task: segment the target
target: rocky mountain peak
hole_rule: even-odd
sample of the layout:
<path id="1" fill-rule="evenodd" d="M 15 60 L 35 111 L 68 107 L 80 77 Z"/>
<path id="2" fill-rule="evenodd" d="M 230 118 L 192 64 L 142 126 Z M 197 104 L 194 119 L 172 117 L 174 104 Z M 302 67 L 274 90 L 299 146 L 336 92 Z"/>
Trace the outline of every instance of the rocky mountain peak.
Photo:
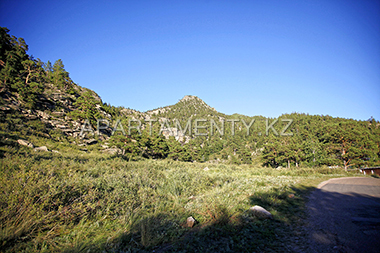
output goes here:
<path id="1" fill-rule="evenodd" d="M 196 96 L 191 95 L 187 95 L 183 97 L 180 101 L 180 102 L 184 102 L 196 99 L 200 100 L 202 99 L 200 99 Z"/>
<path id="2" fill-rule="evenodd" d="M 199 109 L 203 108 L 207 110 L 211 110 L 216 112 L 216 110 L 212 107 L 211 107 L 201 99 L 199 97 L 191 95 L 187 95 L 183 97 L 177 104 L 181 104 L 187 106 L 194 106 Z"/>

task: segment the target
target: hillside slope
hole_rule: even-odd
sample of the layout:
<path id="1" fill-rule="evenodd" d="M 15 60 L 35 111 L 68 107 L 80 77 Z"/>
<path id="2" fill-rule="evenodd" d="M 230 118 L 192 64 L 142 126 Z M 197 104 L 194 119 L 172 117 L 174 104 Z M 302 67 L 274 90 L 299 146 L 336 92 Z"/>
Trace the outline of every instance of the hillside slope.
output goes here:
<path id="1" fill-rule="evenodd" d="M 53 149 L 63 153 L 64 149 L 85 152 L 99 152 L 121 156 L 126 159 L 133 160 L 146 158 L 161 159 L 169 158 L 173 160 L 241 164 L 257 164 L 274 167 L 309 166 L 340 166 L 345 168 L 380 165 L 380 123 L 373 119 L 365 121 L 295 113 L 282 115 L 275 120 L 261 116 L 250 117 L 238 114 L 228 115 L 219 112 L 198 97 L 189 95 L 185 96 L 176 104 L 144 112 L 122 107 L 117 107 L 104 103 L 96 92 L 75 84 L 64 67 L 62 60 L 58 60 L 53 64 L 35 59 L 27 54 L 28 47 L 24 40 L 10 35 L 6 28 L 0 28 L 1 41 L 0 56 L 0 155 L 19 149 L 23 144 L 23 140 L 31 142 L 36 146 L 47 146 L 46 150 Z"/>

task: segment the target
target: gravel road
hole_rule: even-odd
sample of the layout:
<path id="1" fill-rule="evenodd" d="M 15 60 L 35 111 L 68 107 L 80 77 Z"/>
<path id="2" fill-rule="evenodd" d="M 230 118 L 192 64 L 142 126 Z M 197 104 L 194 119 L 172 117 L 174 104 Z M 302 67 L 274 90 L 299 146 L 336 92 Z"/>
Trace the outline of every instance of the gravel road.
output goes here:
<path id="1" fill-rule="evenodd" d="M 315 191 L 311 194 L 307 205 L 308 211 L 308 218 L 306 230 L 308 235 L 307 249 L 303 247 L 302 252 L 364 252 L 368 253 L 373 252 L 380 253 L 380 179 L 372 178 L 366 178 L 353 177 L 347 178 L 332 179 L 321 183 Z"/>

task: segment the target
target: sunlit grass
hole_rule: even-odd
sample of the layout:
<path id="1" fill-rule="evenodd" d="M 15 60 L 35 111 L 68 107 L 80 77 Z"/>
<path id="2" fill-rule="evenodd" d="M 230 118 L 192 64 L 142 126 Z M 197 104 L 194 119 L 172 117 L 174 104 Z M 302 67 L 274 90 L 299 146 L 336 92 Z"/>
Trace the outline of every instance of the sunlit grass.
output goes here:
<path id="1" fill-rule="evenodd" d="M 151 250 L 177 251 L 184 248 L 191 252 L 215 250 L 211 244 L 219 245 L 220 249 L 238 250 L 244 248 L 250 251 L 259 250 L 263 247 L 270 249 L 277 249 L 276 239 L 286 234 L 292 225 L 296 224 L 299 218 L 296 212 L 302 212 L 306 193 L 313 188 L 308 187 L 330 177 L 348 176 L 343 170 L 322 168 L 295 168 L 279 170 L 261 167 L 177 162 L 166 160 L 157 161 L 151 160 L 130 162 L 118 157 L 106 156 L 93 152 L 88 154 L 68 152 L 64 154 L 19 152 L 11 154 L 7 152 L 0 161 L 0 240 L 1 252 L 121 252 Z M 246 211 L 253 205 L 261 205 L 274 215 L 274 220 L 259 220 Z M 192 229 L 185 226 L 187 216 L 193 216 L 199 223 Z M 289 198 L 288 194 L 294 194 L 295 198 Z"/>

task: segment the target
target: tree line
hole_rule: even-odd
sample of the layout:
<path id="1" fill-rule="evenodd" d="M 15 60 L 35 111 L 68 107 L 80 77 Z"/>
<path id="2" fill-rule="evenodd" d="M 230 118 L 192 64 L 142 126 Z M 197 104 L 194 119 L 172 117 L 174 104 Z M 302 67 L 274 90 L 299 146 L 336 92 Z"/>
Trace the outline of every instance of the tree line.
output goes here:
<path id="1" fill-rule="evenodd" d="M 44 63 L 39 59 L 35 59 L 27 54 L 28 47 L 24 39 L 9 35 L 9 29 L 0 27 L 0 105 L 4 105 L 6 98 L 12 97 L 18 100 L 24 107 L 32 110 L 40 108 L 40 99 L 46 95 L 48 90 L 58 90 L 72 97 L 75 108 L 67 115 L 75 120 L 87 120 L 95 127 L 100 116 L 99 108 L 111 116 L 113 121 L 120 120 L 121 125 L 128 125 L 128 120 L 137 119 L 143 120 L 156 117 L 158 121 L 152 122 L 152 129 L 148 126 L 143 124 L 141 133 L 134 129 L 131 134 L 125 135 L 118 133 L 111 136 L 107 141 L 112 146 L 116 147 L 121 151 L 120 155 L 130 160 L 142 158 L 205 162 L 210 161 L 240 164 L 258 164 L 269 167 L 330 166 L 340 166 L 346 169 L 352 167 L 375 166 L 380 165 L 380 133 L 379 122 L 372 118 L 365 121 L 351 119 L 337 118 L 325 115 L 312 115 L 296 113 L 282 115 L 277 119 L 271 119 L 261 116 L 250 117 L 238 114 L 228 115 L 218 112 L 199 98 L 190 96 L 171 106 L 164 107 L 150 112 L 143 113 L 122 107 L 116 107 L 97 100 L 97 95 L 92 91 L 78 86 L 72 81 L 61 60 Z M 234 128 L 225 127 L 223 136 L 215 128 L 213 133 L 205 136 L 195 136 L 193 128 L 188 138 L 163 137 L 161 126 L 162 119 L 166 119 L 172 122 L 175 118 L 181 126 L 186 126 L 188 120 L 205 119 L 209 122 L 215 122 L 215 126 L 221 125 L 220 121 L 233 122 Z M 278 134 L 286 127 L 286 135 Z M 211 126 L 204 126 L 204 131 L 209 131 Z M 6 121 L 6 117 L 2 117 L 1 121 Z M 247 127 L 251 133 L 247 135 Z"/>

